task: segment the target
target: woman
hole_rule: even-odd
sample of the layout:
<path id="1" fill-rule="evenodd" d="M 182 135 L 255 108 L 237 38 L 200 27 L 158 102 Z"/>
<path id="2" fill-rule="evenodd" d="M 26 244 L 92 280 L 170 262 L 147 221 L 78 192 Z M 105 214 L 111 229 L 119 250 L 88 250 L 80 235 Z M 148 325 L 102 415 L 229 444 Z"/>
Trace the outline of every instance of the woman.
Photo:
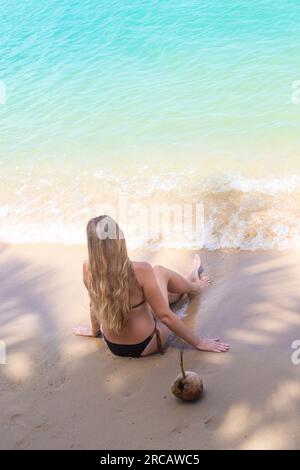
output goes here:
<path id="1" fill-rule="evenodd" d="M 87 234 L 89 261 L 83 264 L 83 281 L 89 293 L 90 301 L 91 327 L 79 327 L 74 330 L 75 334 L 85 336 L 98 336 L 102 334 L 107 345 L 114 355 L 136 357 L 145 356 L 158 352 L 163 352 L 171 331 L 198 350 L 202 351 L 227 352 L 230 345 L 222 343 L 219 339 L 200 339 L 192 333 L 178 317 L 170 309 L 169 304 L 175 302 L 185 294 L 196 295 L 200 293 L 209 285 L 210 281 L 206 276 L 199 278 L 201 263 L 199 256 L 195 256 L 190 270 L 186 277 L 162 266 L 152 266 L 145 262 L 134 262 L 129 259 L 123 233 L 115 221 L 108 216 L 101 216 L 89 220 L 87 227 Z"/>

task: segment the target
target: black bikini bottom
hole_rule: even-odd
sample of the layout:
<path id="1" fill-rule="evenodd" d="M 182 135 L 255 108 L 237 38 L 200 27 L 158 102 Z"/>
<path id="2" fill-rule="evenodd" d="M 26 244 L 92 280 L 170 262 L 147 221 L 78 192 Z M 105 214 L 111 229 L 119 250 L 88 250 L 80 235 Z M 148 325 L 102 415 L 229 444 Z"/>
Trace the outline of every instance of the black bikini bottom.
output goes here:
<path id="1" fill-rule="evenodd" d="M 140 357 L 142 353 L 151 340 L 153 336 L 148 336 L 145 340 L 140 343 L 134 344 L 119 344 L 110 342 L 104 335 L 104 337 L 107 345 L 112 353 L 119 356 L 134 357 Z"/>
<path id="2" fill-rule="evenodd" d="M 160 335 L 160 333 L 157 327 L 157 321 L 154 316 L 154 321 L 155 325 L 152 334 L 148 336 L 145 340 L 139 343 L 135 344 L 120 344 L 111 342 L 103 335 L 104 340 L 105 340 L 107 345 L 112 353 L 119 356 L 132 357 L 140 357 L 147 346 L 155 334 L 156 335 L 157 345 L 158 350 L 162 355 L 163 351 Z"/>

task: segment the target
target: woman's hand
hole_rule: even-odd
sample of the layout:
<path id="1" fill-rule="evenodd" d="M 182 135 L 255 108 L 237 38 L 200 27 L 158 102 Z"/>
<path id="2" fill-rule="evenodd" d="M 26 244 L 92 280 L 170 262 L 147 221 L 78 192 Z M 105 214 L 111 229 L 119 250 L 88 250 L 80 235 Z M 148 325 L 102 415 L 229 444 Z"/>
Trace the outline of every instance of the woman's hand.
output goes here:
<path id="1" fill-rule="evenodd" d="M 73 333 L 76 335 L 90 337 L 95 337 L 95 335 L 94 335 L 91 327 L 89 326 L 79 326 L 74 328 Z"/>
<path id="2" fill-rule="evenodd" d="M 196 348 L 201 351 L 205 351 L 221 353 L 222 352 L 227 352 L 230 348 L 229 344 L 220 342 L 220 338 L 215 338 L 213 339 L 204 339 L 199 341 Z"/>

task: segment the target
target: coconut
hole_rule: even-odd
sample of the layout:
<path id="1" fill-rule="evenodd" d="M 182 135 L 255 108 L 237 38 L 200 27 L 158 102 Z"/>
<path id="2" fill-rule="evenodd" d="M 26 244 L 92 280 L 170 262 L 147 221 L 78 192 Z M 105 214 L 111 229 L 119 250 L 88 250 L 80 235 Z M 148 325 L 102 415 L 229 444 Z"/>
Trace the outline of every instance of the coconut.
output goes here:
<path id="1" fill-rule="evenodd" d="M 181 348 L 180 355 L 180 363 L 181 373 L 176 378 L 171 388 L 172 393 L 178 398 L 185 401 L 193 401 L 198 399 L 202 395 L 203 391 L 203 383 L 200 377 L 197 373 L 190 371 L 185 371 L 183 364 L 183 354 L 184 348 Z"/>

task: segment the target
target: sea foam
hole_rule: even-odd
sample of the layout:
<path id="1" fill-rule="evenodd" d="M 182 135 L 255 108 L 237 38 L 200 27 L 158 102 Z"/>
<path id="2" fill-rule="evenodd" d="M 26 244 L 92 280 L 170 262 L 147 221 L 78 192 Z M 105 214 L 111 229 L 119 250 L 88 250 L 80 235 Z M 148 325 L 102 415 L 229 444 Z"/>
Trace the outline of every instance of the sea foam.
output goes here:
<path id="1" fill-rule="evenodd" d="M 74 170 L 62 173 L 55 171 L 41 177 L 38 173 L 25 174 L 2 178 L 0 194 L 0 241 L 15 243 L 48 243 L 81 244 L 86 241 L 85 228 L 88 219 L 103 212 L 109 213 L 121 223 L 126 219 L 125 230 L 130 248 L 146 247 L 153 250 L 161 248 L 201 248 L 199 238 L 185 237 L 178 239 L 168 235 L 182 231 L 181 221 L 174 221 L 172 214 L 174 207 L 178 208 L 203 206 L 204 215 L 203 232 L 203 246 L 211 250 L 222 248 L 257 249 L 285 249 L 300 245 L 300 176 L 251 179 L 232 174 L 220 174 L 203 179 L 199 173 L 190 171 L 180 174 L 173 172 L 166 172 L 158 174 L 141 173 L 127 177 L 103 171 L 79 173 Z M 146 223 L 153 207 L 162 211 L 163 222 L 167 230 L 156 231 L 155 237 Z M 140 212 L 134 216 L 132 209 L 137 207 Z"/>

